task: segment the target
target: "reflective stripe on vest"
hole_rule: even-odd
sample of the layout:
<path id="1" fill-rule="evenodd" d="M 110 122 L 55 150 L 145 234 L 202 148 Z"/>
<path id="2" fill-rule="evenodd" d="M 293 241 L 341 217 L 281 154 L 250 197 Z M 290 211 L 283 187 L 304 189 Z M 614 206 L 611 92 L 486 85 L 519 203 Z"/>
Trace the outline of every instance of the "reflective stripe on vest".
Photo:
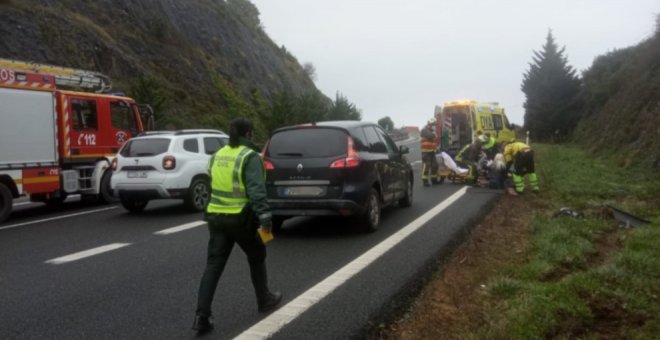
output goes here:
<path id="1" fill-rule="evenodd" d="M 240 146 L 233 148 L 227 145 L 220 149 L 214 156 L 211 164 L 212 190 L 211 199 L 207 208 L 207 212 L 211 213 L 234 214 L 240 213 L 248 201 L 245 185 L 241 176 L 244 163 L 250 154 L 255 152 L 249 148 L 244 146 Z"/>

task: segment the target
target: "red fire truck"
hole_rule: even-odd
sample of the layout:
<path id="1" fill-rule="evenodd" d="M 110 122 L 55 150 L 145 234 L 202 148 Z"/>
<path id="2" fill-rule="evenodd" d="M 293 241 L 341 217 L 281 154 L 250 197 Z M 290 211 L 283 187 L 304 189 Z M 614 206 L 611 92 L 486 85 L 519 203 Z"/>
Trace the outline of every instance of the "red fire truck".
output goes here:
<path id="1" fill-rule="evenodd" d="M 14 199 L 27 195 L 33 201 L 58 206 L 69 194 L 78 194 L 105 202 L 115 202 L 110 186 L 110 165 L 117 151 L 125 141 L 144 130 L 143 119 L 147 122 L 152 122 L 153 116 L 147 107 L 139 107 L 133 99 L 123 96 L 108 94 L 111 87 L 109 78 L 99 73 L 82 70 L 0 59 L 0 222 L 5 220 L 11 212 Z"/>

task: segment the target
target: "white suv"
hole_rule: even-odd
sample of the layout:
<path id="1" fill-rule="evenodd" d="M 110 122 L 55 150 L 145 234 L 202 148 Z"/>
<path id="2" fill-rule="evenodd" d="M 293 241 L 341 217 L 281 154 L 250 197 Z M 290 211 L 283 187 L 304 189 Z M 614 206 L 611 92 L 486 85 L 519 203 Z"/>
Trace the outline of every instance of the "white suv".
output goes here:
<path id="1" fill-rule="evenodd" d="M 131 139 L 124 144 L 112 163 L 113 174 L 111 180 L 111 186 L 116 196 L 120 198 L 122 205 L 131 212 L 138 212 L 143 210 L 150 200 L 171 198 L 184 200 L 185 204 L 193 211 L 204 211 L 210 199 L 210 178 L 208 172 L 208 163 L 211 156 L 220 148 L 228 143 L 229 136 L 218 130 L 179 130 L 177 131 L 152 131 Z"/>

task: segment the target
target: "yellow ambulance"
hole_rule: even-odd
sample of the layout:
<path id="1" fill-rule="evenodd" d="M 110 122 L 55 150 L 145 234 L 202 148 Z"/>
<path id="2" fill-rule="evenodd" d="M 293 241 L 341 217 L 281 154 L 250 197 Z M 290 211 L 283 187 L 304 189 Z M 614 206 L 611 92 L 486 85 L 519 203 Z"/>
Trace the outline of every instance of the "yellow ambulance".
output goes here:
<path id="1" fill-rule="evenodd" d="M 444 103 L 444 106 L 440 109 L 436 110 L 436 130 L 439 137 L 439 144 L 452 156 L 465 145 L 471 143 L 476 137 L 479 131 L 483 133 L 489 133 L 496 138 L 496 143 L 509 142 L 516 137 L 512 126 L 509 122 L 504 109 L 496 102 L 479 102 L 472 100 L 459 100 Z"/>

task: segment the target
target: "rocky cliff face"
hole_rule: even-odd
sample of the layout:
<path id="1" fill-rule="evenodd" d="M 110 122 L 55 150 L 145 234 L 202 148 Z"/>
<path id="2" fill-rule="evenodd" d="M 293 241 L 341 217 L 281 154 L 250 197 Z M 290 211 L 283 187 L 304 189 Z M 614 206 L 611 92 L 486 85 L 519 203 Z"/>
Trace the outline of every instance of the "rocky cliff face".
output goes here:
<path id="1" fill-rule="evenodd" d="M 57 0 L 0 0 L 0 57 L 96 70 L 109 75 L 115 82 L 115 89 L 126 90 L 141 77 L 150 77 L 158 87 L 162 88 L 169 98 L 168 112 L 207 111 L 218 114 L 225 112 L 231 96 L 237 94 L 250 105 L 254 97 L 269 103 L 274 93 L 285 90 L 295 94 L 318 92 L 312 81 L 295 58 L 283 48 L 276 46 L 260 27 L 257 9 L 247 0 Z"/>

